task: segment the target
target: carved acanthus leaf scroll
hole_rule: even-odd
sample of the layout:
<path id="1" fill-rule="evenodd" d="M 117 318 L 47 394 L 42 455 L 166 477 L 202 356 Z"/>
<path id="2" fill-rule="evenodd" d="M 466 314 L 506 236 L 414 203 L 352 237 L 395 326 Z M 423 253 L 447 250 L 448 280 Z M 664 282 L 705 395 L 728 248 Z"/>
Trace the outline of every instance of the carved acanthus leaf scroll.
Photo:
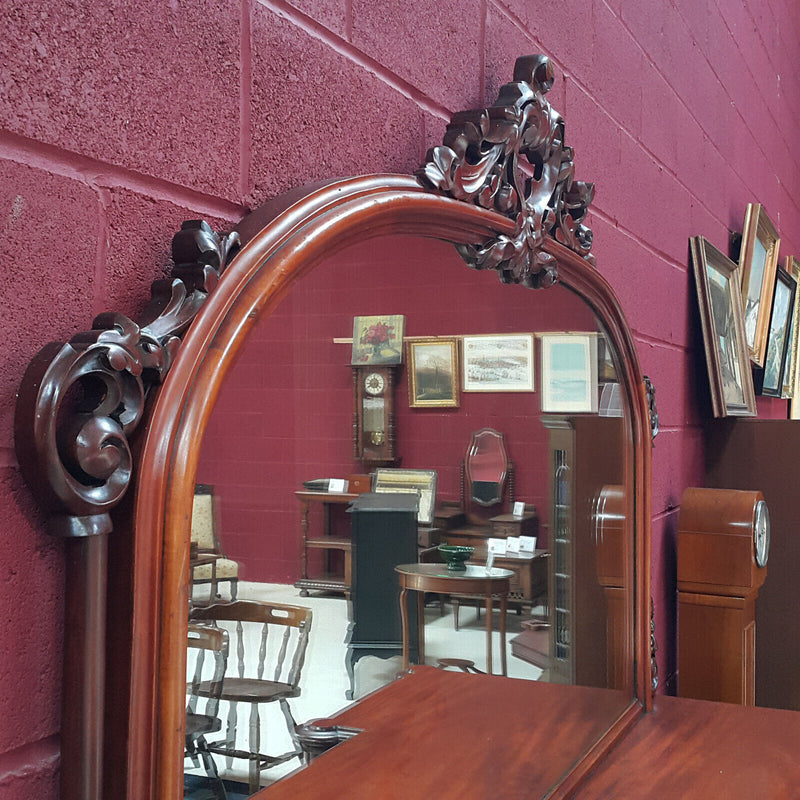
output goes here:
<path id="1" fill-rule="evenodd" d="M 519 283 L 536 288 L 550 286 L 557 281 L 557 266 L 553 257 L 542 248 L 545 237 L 551 237 L 578 253 L 593 264 L 595 259 L 590 253 L 593 233 L 582 224 L 594 194 L 593 184 L 574 180 L 573 150 L 564 144 L 564 121 L 543 97 L 553 85 L 553 68 L 547 56 L 535 55 L 516 59 L 513 82 L 502 86 L 495 104 L 486 109 L 457 112 L 451 119 L 442 144 L 428 151 L 426 164 L 416 172 L 417 179 L 425 186 L 460 200 L 499 212 L 515 221 L 514 235 L 498 235 L 480 243 L 456 246 L 462 257 L 474 269 L 497 269 L 502 281 Z M 518 162 L 522 155 L 531 166 L 533 174 L 523 175 Z"/>
<path id="2" fill-rule="evenodd" d="M 150 302 L 139 324 L 118 313 L 103 313 L 94 320 L 92 330 L 77 335 L 65 344 L 49 343 L 31 362 L 22 381 L 16 408 L 15 441 L 17 455 L 27 483 L 52 513 L 50 532 L 70 536 L 84 536 L 111 531 L 109 511 L 122 499 L 132 477 L 130 438 L 140 422 L 149 390 L 164 379 L 180 346 L 180 338 L 215 285 L 238 239 L 238 233 L 220 237 L 203 221 L 187 221 L 172 240 L 173 268 L 170 278 L 153 282 Z"/>

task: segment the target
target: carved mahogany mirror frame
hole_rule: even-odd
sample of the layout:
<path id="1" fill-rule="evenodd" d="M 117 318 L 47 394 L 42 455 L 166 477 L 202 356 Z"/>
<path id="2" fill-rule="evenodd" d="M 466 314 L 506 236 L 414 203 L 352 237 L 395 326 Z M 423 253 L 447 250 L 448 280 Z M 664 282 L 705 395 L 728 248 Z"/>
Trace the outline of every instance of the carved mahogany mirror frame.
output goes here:
<path id="1" fill-rule="evenodd" d="M 497 269 L 503 280 L 538 288 L 561 282 L 590 305 L 618 357 L 617 374 L 629 419 L 625 464 L 625 516 L 632 526 L 635 559 L 626 568 L 634 593 L 634 629 L 629 651 L 634 689 L 625 724 L 650 705 L 649 496 L 651 424 L 647 394 L 630 331 L 611 287 L 593 266 L 590 233 L 579 224 L 591 199 L 591 186 L 572 181 L 572 151 L 563 144 L 563 122 L 543 98 L 552 83 L 552 70 L 546 58 L 519 59 L 514 77 L 491 108 L 454 115 L 442 147 L 434 148 L 417 176 L 381 175 L 346 179 L 280 200 L 251 214 L 237 227 L 244 246 L 224 272 L 215 291 L 216 265 L 222 268 L 230 239 L 221 243 L 200 228 L 199 264 L 194 272 L 177 258 L 171 300 L 155 300 L 150 326 L 129 351 L 138 353 L 145 366 L 114 361 L 106 341 L 126 334 L 124 318 L 109 316 L 96 321 L 92 341 L 106 346 L 102 369 L 140 375 L 173 363 L 145 402 L 141 388 L 127 405 L 140 405 L 141 427 L 124 467 L 131 488 L 113 511 L 114 531 L 109 537 L 106 726 L 103 749 L 104 790 L 77 796 L 177 799 L 181 788 L 190 518 L 195 476 L 203 433 L 227 373 L 257 320 L 270 313 L 293 285 L 329 255 L 359 242 L 389 234 L 432 238 L 453 243 L 471 267 Z M 83 515 L 69 508 L 66 534 L 81 545 L 73 552 L 85 586 L 103 584 L 104 558 L 90 542 L 109 533 L 96 519 L 107 516 L 105 505 L 93 506 L 81 498 Z M 86 662 L 80 675 L 65 667 L 65 681 L 75 681 L 64 713 L 96 720 L 103 716 L 102 697 L 87 698 L 86 688 L 97 676 Z M 53 467 L 46 449 L 27 454 L 18 442 L 39 429 L 23 408 L 17 420 L 18 449 L 28 483 L 39 489 Z M 19 398 L 37 412 L 55 400 L 40 397 L 50 350 L 27 375 Z M 96 393 L 96 416 L 115 418 L 114 403 L 126 407 L 109 385 Z M 92 598 L 104 601 L 100 589 L 72 603 L 87 616 L 85 628 L 92 628 Z M 96 495 L 118 462 L 96 468 L 100 477 L 87 483 Z M 116 448 L 124 426 L 112 426 L 96 435 Z M 518 177 L 516 158 L 523 154 L 532 166 L 525 181 Z M 91 772 L 91 768 L 69 766 L 62 750 L 62 769 Z M 73 775 L 70 780 L 88 784 L 100 778 Z M 606 746 L 619 734 L 619 725 L 611 725 Z M 180 303 L 175 300 L 178 278 L 184 283 Z M 81 461 L 80 476 L 97 467 Z M 600 742 L 589 757 L 597 759 L 605 746 Z M 66 347 L 81 353 L 78 337 Z M 187 330 L 179 347 L 172 335 Z M 194 303 L 190 313 L 181 317 L 180 310 Z M 49 498 L 52 509 L 64 500 Z"/>
<path id="2" fill-rule="evenodd" d="M 152 554 L 134 576 L 135 617 L 158 635 L 135 639 L 132 703 L 132 719 L 146 720 L 147 714 L 156 713 L 140 731 L 132 730 L 132 742 L 154 730 L 155 768 L 150 772 L 147 759 L 136 758 L 130 767 L 140 786 L 156 775 L 155 797 L 172 798 L 182 779 L 182 759 L 176 740 L 184 718 L 183 668 L 187 598 L 188 523 L 202 434 L 230 364 L 258 318 L 272 310 L 294 282 L 336 250 L 371 237 L 400 233 L 442 239 L 458 244 L 480 241 L 497 234 L 514 232 L 508 220 L 492 212 L 427 192 L 410 176 L 375 176 L 342 181 L 312 193 L 251 235 L 250 230 L 262 222 L 251 216 L 241 228 L 243 239 L 250 239 L 231 265 L 187 335 L 178 358 L 157 399 L 144 446 L 133 518 L 138 546 Z M 647 525 L 650 430 L 645 392 L 631 336 L 610 287 L 586 260 L 553 241 L 545 248 L 558 262 L 559 281 L 581 294 L 597 314 L 620 357 L 620 381 L 630 401 L 633 428 L 632 463 L 627 463 L 628 518 L 634 521 L 636 561 L 635 631 L 635 664 L 638 701 L 646 705 L 649 691 L 649 610 Z M 157 675 L 154 703 L 136 685 L 150 682 L 152 673 Z M 161 584 L 151 567 L 161 561 Z"/>

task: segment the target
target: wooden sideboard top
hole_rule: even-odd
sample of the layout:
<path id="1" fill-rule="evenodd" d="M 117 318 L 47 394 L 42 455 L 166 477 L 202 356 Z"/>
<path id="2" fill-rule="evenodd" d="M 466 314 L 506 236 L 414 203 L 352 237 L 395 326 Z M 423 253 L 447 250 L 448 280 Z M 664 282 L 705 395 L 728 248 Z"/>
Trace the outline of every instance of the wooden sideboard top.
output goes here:
<path id="1" fill-rule="evenodd" d="M 800 713 L 681 698 L 657 696 L 652 712 L 643 716 L 575 794 L 574 798 L 624 798 L 628 800 L 706 800 L 717 798 L 728 800 L 781 800 L 800 797 Z"/>
<path id="2" fill-rule="evenodd" d="M 332 718 L 337 725 L 360 729 L 361 733 L 318 757 L 308 766 L 265 790 L 264 798 L 346 798 L 355 800 L 379 797 L 485 800 L 489 798 L 542 797 L 620 716 L 629 703 L 627 692 L 446 672 L 429 667 L 415 667 L 411 673 L 370 695 Z"/>

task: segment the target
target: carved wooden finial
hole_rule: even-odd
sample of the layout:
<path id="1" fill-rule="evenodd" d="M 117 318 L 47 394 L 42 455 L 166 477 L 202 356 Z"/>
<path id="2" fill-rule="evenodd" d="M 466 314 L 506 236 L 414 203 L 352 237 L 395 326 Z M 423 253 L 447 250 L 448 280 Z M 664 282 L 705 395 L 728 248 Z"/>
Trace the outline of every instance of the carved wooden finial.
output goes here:
<path id="1" fill-rule="evenodd" d="M 503 282 L 514 282 L 537 288 L 553 285 L 557 279 L 557 267 L 554 258 L 542 248 L 545 237 L 551 237 L 578 253 L 593 264 L 591 231 L 582 224 L 594 193 L 593 184 L 573 180 L 573 150 L 564 144 L 564 121 L 544 98 L 554 82 L 553 66 L 546 56 L 534 55 L 517 58 L 512 82 L 501 87 L 497 100 L 490 108 L 457 112 L 448 124 L 442 144 L 428 151 L 426 163 L 416 172 L 417 179 L 425 186 L 460 200 L 494 210 L 514 220 L 517 227 L 513 235 L 497 235 L 479 243 L 457 246 L 459 253 L 470 266 L 476 269 L 496 269 Z M 531 165 L 530 174 L 523 174 L 519 166 L 520 155 Z"/>
<path id="2" fill-rule="evenodd" d="M 151 300 L 139 324 L 118 313 L 103 313 L 94 320 L 92 330 L 78 334 L 68 342 L 47 344 L 32 360 L 24 376 L 16 403 L 15 446 L 21 470 L 29 486 L 50 512 L 49 530 L 56 535 L 85 536 L 111 532 L 109 512 L 122 499 L 131 479 L 133 464 L 129 440 L 142 418 L 149 388 L 163 380 L 173 361 L 183 333 L 195 317 L 216 281 L 239 235 L 217 236 L 204 221 L 186 222 L 173 241 L 174 268 L 170 278 L 154 282 Z"/>

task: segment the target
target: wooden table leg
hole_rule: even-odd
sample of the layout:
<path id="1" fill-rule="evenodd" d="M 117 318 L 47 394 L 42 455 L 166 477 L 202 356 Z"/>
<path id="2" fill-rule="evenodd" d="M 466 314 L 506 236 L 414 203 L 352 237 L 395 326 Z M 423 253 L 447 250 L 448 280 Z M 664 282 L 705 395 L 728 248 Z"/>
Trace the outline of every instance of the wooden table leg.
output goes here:
<path id="1" fill-rule="evenodd" d="M 487 660 L 486 671 L 489 675 L 493 674 L 492 638 L 492 607 L 493 603 L 490 590 L 486 593 L 485 604 L 486 619 L 485 623 L 487 638 L 486 646 Z"/>
<path id="2" fill-rule="evenodd" d="M 408 615 L 406 602 L 407 592 L 407 588 L 402 584 L 399 597 L 402 635 L 402 669 L 404 672 L 409 670 L 409 644 Z"/>
<path id="3" fill-rule="evenodd" d="M 507 597 L 504 593 L 500 598 L 500 610 L 499 629 L 500 637 L 501 659 L 501 674 L 507 677 L 506 631 L 506 621 Z"/>
<path id="4" fill-rule="evenodd" d="M 424 592 L 417 590 L 417 624 L 418 646 L 418 663 L 424 665 L 425 661 L 424 650 L 424 627 L 425 623 L 424 614 Z"/>

